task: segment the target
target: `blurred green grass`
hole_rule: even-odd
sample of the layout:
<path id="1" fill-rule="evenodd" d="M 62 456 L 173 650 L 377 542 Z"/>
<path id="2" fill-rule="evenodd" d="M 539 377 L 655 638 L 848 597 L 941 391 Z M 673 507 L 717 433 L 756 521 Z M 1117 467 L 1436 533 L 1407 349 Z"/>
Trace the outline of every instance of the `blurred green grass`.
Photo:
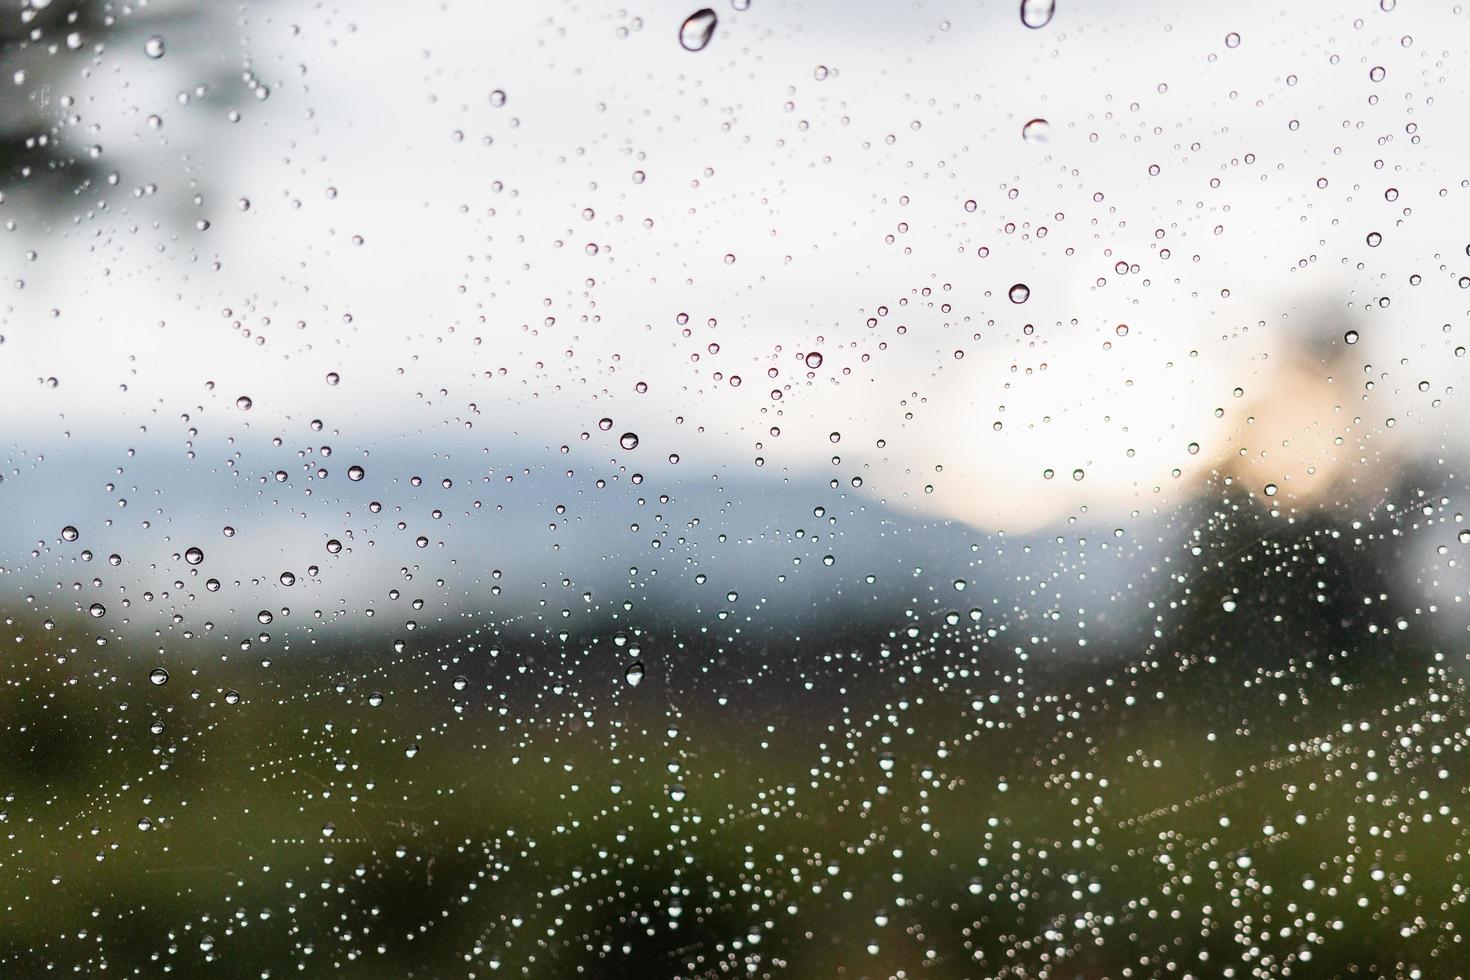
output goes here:
<path id="1" fill-rule="evenodd" d="M 556 685 L 518 683 L 509 644 L 496 663 L 427 655 L 374 672 L 359 645 L 346 642 L 258 662 L 171 651 L 169 684 L 148 684 L 149 661 L 123 640 L 99 648 L 16 622 L 0 726 L 6 841 L 0 887 L 5 974 L 286 976 L 683 975 L 734 970 L 754 951 L 759 975 L 1103 976 L 1276 968 L 1316 977 L 1359 970 L 1444 976 L 1462 970 L 1457 913 L 1463 900 L 1464 688 L 1451 674 L 1404 652 L 1375 680 L 1223 662 L 1143 669 L 1127 660 L 1040 664 L 1001 656 L 962 685 L 923 665 L 921 650 L 899 656 L 859 684 L 844 670 L 808 671 L 809 692 L 781 678 L 719 704 L 719 684 L 628 688 L 616 659 L 583 659 Z M 785 653 L 796 670 L 822 644 L 803 642 Z M 454 649 L 452 638 L 424 636 L 418 650 Z M 461 693 L 450 680 L 459 670 L 475 676 Z"/>

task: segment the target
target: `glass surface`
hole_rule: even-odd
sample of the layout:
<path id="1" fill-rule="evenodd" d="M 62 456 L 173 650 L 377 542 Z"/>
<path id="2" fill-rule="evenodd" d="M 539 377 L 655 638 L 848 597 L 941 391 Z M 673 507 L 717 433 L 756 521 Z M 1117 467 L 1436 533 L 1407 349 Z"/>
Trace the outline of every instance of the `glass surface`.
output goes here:
<path id="1" fill-rule="evenodd" d="M 176 977 L 1447 977 L 1466 973 L 1470 541 L 1465 347 L 1470 334 L 1469 14 L 1447 0 L 1213 4 L 1063 0 L 639 3 L 346 3 L 17 0 L 0 21 L 0 976 Z"/>

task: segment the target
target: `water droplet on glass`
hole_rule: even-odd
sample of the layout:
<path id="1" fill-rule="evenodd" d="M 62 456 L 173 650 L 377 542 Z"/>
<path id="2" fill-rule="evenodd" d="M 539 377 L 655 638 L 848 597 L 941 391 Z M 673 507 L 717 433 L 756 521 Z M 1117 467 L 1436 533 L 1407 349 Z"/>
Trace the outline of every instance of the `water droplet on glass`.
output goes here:
<path id="1" fill-rule="evenodd" d="M 814 351 L 807 354 L 805 358 L 805 362 L 808 368 L 814 370 L 820 367 L 823 362 L 823 354 Z"/>
<path id="2" fill-rule="evenodd" d="M 631 450 L 636 449 L 639 444 L 639 438 L 636 433 L 626 432 L 619 437 L 619 444 L 625 450 Z"/>
<path id="3" fill-rule="evenodd" d="M 1048 121 L 1043 118 L 1033 118 L 1024 124 L 1022 131 L 1023 138 L 1026 142 L 1038 144 L 1048 142 L 1050 126 Z"/>
<path id="4" fill-rule="evenodd" d="M 62 539 L 68 542 L 73 542 L 79 539 L 79 531 L 75 526 L 67 525 L 61 531 L 61 535 Z"/>
<path id="5" fill-rule="evenodd" d="M 1038 29 L 1047 25 L 1053 17 L 1055 10 L 1055 0 L 1022 0 L 1020 8 L 1020 19 L 1027 28 Z"/>
<path id="6" fill-rule="evenodd" d="M 165 39 L 160 35 L 153 35 L 146 39 L 144 46 L 144 51 L 148 58 L 156 60 L 162 58 L 165 53 Z"/>
<path id="7" fill-rule="evenodd" d="M 1344 335 L 1344 340 L 1347 344 L 1352 345 L 1356 344 L 1359 339 L 1359 333 L 1355 330 L 1348 330 Z"/>
<path id="8" fill-rule="evenodd" d="M 190 547 L 185 551 L 184 556 L 187 563 L 191 565 L 199 565 L 204 560 L 204 554 L 201 548 L 195 547 Z"/>
<path id="9" fill-rule="evenodd" d="M 645 671 L 642 661 L 635 661 L 626 668 L 625 673 L 625 679 L 628 684 L 633 687 L 637 687 L 643 679 Z"/>
<path id="10" fill-rule="evenodd" d="M 251 409 L 253 405 L 253 401 L 249 396 L 241 395 L 236 399 L 236 407 L 242 411 L 247 411 Z"/>
<path id="11" fill-rule="evenodd" d="M 1010 301 L 1016 304 L 1023 304 L 1029 299 L 1030 291 L 1027 285 L 1020 283 L 1016 283 L 1010 287 L 1008 294 Z"/>
<path id="12" fill-rule="evenodd" d="M 705 48 L 711 39 L 718 22 L 717 14 L 711 9 L 705 8 L 690 15 L 682 24 L 679 31 L 679 42 L 687 51 L 696 52 Z"/>
<path id="13" fill-rule="evenodd" d="M 348 479 L 354 482 L 361 481 L 365 475 L 365 471 L 363 467 L 359 465 L 351 465 L 348 470 Z"/>
<path id="14" fill-rule="evenodd" d="M 160 686 L 168 682 L 169 677 L 168 673 L 165 669 L 160 667 L 152 670 L 149 675 L 149 679 L 152 684 L 156 686 Z"/>

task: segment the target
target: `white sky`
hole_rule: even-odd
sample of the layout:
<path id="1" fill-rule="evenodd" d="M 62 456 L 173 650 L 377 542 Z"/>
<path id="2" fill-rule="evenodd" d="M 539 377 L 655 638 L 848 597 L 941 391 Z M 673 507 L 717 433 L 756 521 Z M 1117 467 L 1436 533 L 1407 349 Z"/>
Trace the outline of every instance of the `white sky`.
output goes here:
<path id="1" fill-rule="evenodd" d="M 1036 527 L 1085 507 L 1098 521 L 1176 504 L 1227 458 L 1253 489 L 1277 482 L 1286 501 L 1326 474 L 1373 480 L 1372 467 L 1407 452 L 1460 453 L 1465 410 L 1455 400 L 1467 299 L 1464 83 L 1455 72 L 1466 20 L 1450 3 L 1231 5 L 1062 3 L 1047 28 L 1024 29 L 1014 3 L 753 3 L 741 13 L 724 0 L 714 41 L 697 54 L 676 43 L 689 3 L 596 4 L 262 5 L 210 13 L 169 33 L 166 57 L 147 60 L 140 40 L 69 54 L 62 77 L 34 95 L 80 153 L 94 144 L 120 179 L 40 216 L 23 187 L 8 190 L 0 380 L 12 449 L 38 453 L 72 439 L 116 442 L 140 427 L 201 430 L 197 443 L 219 459 L 247 423 L 264 438 L 320 416 L 360 448 L 412 439 L 430 450 L 488 444 L 531 459 L 590 430 L 617 457 L 616 435 L 636 430 L 650 459 L 678 453 L 687 464 L 822 471 L 868 464 L 865 491 L 994 529 Z M 246 62 L 272 95 L 258 102 L 239 81 Z M 1023 142 L 1023 123 L 1048 118 L 1049 142 Z M 177 93 L 207 80 L 213 91 L 182 106 Z M 1031 286 L 1024 306 L 1005 298 L 1013 281 Z M 815 349 L 824 361 L 810 376 L 799 357 Z"/>

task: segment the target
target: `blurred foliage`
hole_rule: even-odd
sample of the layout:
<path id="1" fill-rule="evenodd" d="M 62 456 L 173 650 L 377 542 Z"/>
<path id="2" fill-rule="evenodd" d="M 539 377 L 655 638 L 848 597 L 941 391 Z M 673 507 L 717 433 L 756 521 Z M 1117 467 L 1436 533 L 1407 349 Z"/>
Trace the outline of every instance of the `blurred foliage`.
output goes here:
<path id="1" fill-rule="evenodd" d="M 658 976 L 721 972 L 756 951 L 760 972 L 799 975 L 1118 976 L 1130 971 L 1218 976 L 1217 964 L 1248 962 L 1304 974 L 1448 975 L 1464 963 L 1457 926 L 1465 832 L 1456 814 L 1470 781 L 1462 749 L 1469 726 L 1464 685 L 1411 629 L 1366 630 L 1394 609 L 1361 612 L 1361 596 L 1388 587 L 1379 560 L 1327 517 L 1285 525 L 1257 512 L 1202 516 L 1201 549 L 1147 650 L 1101 649 L 1079 659 L 1029 658 L 975 630 L 942 627 L 916 643 L 861 622 L 768 642 L 755 688 L 748 663 L 726 660 L 685 637 L 677 657 L 650 660 L 649 680 L 629 689 L 618 658 L 588 652 L 545 683 L 554 640 L 495 643 L 439 629 L 394 652 L 388 636 L 319 641 L 261 664 L 215 641 L 163 642 L 170 682 L 151 686 L 145 645 L 96 647 L 82 623 L 45 625 L 16 616 L 0 712 L 0 770 L 11 855 L 3 868 L 7 976 L 72 971 L 154 975 L 165 965 L 184 975 L 426 977 L 524 971 L 528 975 Z M 1221 607 L 1218 579 L 1284 584 Z M 645 649 L 674 644 L 652 624 L 642 633 Z M 84 938 L 56 928 L 84 923 Z"/>

